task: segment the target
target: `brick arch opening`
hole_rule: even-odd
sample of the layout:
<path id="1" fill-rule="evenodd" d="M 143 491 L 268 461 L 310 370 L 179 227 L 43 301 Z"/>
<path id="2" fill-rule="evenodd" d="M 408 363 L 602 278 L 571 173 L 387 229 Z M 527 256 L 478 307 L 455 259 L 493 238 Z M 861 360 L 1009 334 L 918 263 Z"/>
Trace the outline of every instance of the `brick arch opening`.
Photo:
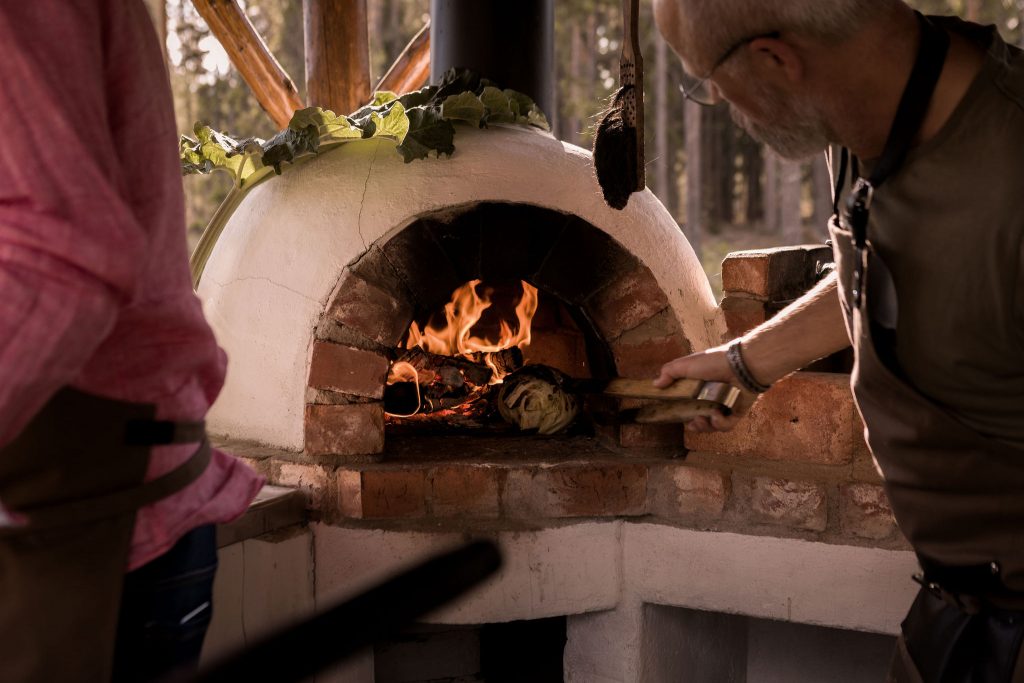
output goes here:
<path id="1" fill-rule="evenodd" d="M 651 378 L 663 363 L 689 352 L 693 346 L 651 270 L 610 235 L 579 217 L 530 204 L 485 202 L 421 216 L 389 238 L 381 238 L 344 269 L 319 322 L 311 358 L 305 414 L 305 453 L 379 458 L 385 447 L 385 421 L 382 401 L 386 374 L 395 351 L 413 320 L 424 320 L 446 303 L 455 289 L 471 280 L 498 282 L 524 280 L 538 288 L 545 306 L 566 322 L 537 332 L 541 345 L 556 335 L 577 334 L 591 375 Z M 631 444 L 657 445 L 659 431 L 664 441 L 682 442 L 676 428 L 647 428 L 644 437 L 625 437 L 615 428 L 606 436 L 627 447 Z"/>

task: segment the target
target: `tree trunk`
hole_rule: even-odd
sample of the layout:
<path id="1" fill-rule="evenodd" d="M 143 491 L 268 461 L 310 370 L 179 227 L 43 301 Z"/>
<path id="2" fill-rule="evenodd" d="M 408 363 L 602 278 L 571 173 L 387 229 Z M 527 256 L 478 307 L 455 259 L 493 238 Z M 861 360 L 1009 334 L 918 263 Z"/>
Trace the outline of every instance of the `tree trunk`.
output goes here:
<path id="1" fill-rule="evenodd" d="M 734 186 L 735 162 L 734 128 L 727 109 L 721 107 L 718 116 L 718 129 L 716 133 L 719 144 L 717 156 L 718 160 L 718 172 L 714 180 L 718 183 L 717 196 L 717 223 L 721 225 L 733 223 L 734 219 Z"/>
<path id="2" fill-rule="evenodd" d="M 670 187 L 671 183 L 670 170 L 668 117 L 669 108 L 668 67 L 668 53 L 666 41 L 655 36 L 655 89 L 654 170 L 654 178 L 653 191 L 667 207 L 670 203 Z"/>
<path id="3" fill-rule="evenodd" d="M 779 158 L 779 218 L 781 227 L 780 236 L 784 245 L 794 245 L 804 243 L 801 209 L 803 167 L 801 163 Z"/>
<path id="4" fill-rule="evenodd" d="M 686 189 L 686 208 L 684 232 L 697 255 L 701 257 L 704 205 L 702 196 L 703 180 L 703 168 L 702 132 L 704 128 L 704 107 L 686 99 L 685 106 Z"/>
<path id="5" fill-rule="evenodd" d="M 370 75 L 366 0 L 303 0 L 305 31 L 307 101 L 310 106 L 319 106 L 343 114 L 351 113 L 370 100 Z"/>
<path id="6" fill-rule="evenodd" d="M 827 223 L 832 213 L 833 205 L 832 192 L 834 190 L 825 155 L 821 154 L 813 160 L 812 173 L 813 183 L 812 190 L 814 206 L 813 221 L 813 234 L 816 240 L 819 236 L 824 240 L 827 233 Z"/>
<path id="7" fill-rule="evenodd" d="M 767 234 L 778 235 L 780 231 L 779 188 L 779 157 L 766 146 L 763 147 L 764 181 L 762 192 L 763 200 L 763 232 Z"/>
<path id="8" fill-rule="evenodd" d="M 764 161 L 761 146 L 748 136 L 744 135 L 741 139 L 746 190 L 746 220 L 748 225 L 755 225 L 764 220 L 765 215 L 762 176 L 764 168 Z"/>

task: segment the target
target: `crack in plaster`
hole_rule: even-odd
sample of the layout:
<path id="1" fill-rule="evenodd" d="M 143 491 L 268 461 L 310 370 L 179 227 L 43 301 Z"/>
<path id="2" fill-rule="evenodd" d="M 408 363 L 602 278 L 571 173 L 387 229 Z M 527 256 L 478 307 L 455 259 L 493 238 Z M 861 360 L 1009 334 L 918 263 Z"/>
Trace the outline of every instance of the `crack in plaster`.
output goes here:
<path id="1" fill-rule="evenodd" d="M 299 291 L 286 286 L 267 277 L 250 276 L 250 277 L 235 278 L 228 282 L 220 282 L 214 278 L 210 278 L 219 288 L 224 289 L 232 285 L 248 281 L 262 281 L 280 288 L 292 293 L 309 302 L 318 305 L 324 305 L 321 301 L 313 298 Z"/>
<path id="2" fill-rule="evenodd" d="M 357 218 L 357 231 L 365 251 L 369 248 L 362 231 L 362 218 L 369 182 L 373 168 L 377 160 L 378 153 L 380 148 L 380 143 L 374 148 L 374 153 L 368 168 L 360 203 L 359 212 Z"/>

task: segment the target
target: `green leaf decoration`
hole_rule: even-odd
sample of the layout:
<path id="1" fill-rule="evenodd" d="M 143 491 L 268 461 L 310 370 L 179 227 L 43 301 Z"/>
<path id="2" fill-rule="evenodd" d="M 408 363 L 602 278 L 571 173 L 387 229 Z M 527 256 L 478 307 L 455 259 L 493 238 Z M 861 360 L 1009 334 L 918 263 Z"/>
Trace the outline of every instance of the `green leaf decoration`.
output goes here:
<path id="1" fill-rule="evenodd" d="M 385 136 L 395 139 L 399 145 L 403 143 L 410 129 L 410 120 L 406 113 L 405 107 L 399 102 L 395 101 L 390 107 L 387 112 L 383 117 L 378 116 L 376 135 L 381 136 Z"/>
<path id="2" fill-rule="evenodd" d="M 480 95 L 480 99 L 487 109 L 486 121 L 488 124 L 493 123 L 515 123 L 517 120 L 517 115 L 513 111 L 511 106 L 509 97 L 504 94 L 500 89 L 492 86 L 488 86 L 483 88 Z"/>
<path id="3" fill-rule="evenodd" d="M 325 149 L 355 140 L 385 137 L 395 140 L 397 149 L 407 163 L 433 154 L 449 156 L 454 152 L 454 120 L 485 128 L 487 123 L 514 123 L 549 130 L 546 118 L 529 97 L 513 90 L 501 90 L 492 82 L 471 71 L 450 69 L 440 84 L 402 95 L 386 91 L 376 92 L 368 104 L 347 117 L 315 106 L 296 111 L 287 128 L 265 142 L 255 138 L 238 140 L 198 122 L 194 130 L 195 139 L 183 135 L 178 142 L 183 174 L 226 172 L 231 175 L 238 189 L 243 190 L 282 170 L 285 164 L 293 164 L 314 156 Z"/>
<path id="4" fill-rule="evenodd" d="M 463 121 L 479 128 L 486 113 L 485 104 L 474 93 L 467 91 L 456 95 L 451 95 L 444 99 L 441 106 L 441 117 L 450 121 L 454 120 Z"/>
<path id="5" fill-rule="evenodd" d="M 455 151 L 453 142 L 455 131 L 453 126 L 450 122 L 443 119 L 437 108 L 433 107 L 417 107 L 407 111 L 409 122 L 409 132 L 402 143 L 397 148 L 406 163 L 410 162 L 416 159 L 424 159 L 432 152 L 449 156 Z"/>
<path id="6" fill-rule="evenodd" d="M 396 93 L 389 91 L 376 91 L 371 101 L 370 106 L 379 107 L 390 103 L 398 99 L 398 95 Z"/>

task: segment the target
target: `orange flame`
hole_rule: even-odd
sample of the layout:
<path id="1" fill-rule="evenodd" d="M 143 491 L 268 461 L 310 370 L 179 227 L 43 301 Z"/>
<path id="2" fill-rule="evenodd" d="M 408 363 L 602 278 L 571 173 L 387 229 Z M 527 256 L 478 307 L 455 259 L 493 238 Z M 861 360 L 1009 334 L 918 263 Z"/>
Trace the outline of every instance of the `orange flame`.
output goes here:
<path id="1" fill-rule="evenodd" d="M 538 290 L 526 281 L 522 282 L 523 294 L 515 309 L 518 325 L 515 333 L 507 321 L 501 320 L 498 339 L 494 340 L 472 335 L 472 330 L 492 303 L 486 291 L 482 297 L 476 290 L 481 281 L 477 278 L 454 291 L 450 302 L 445 305 L 445 323 L 439 328 L 428 323 L 422 331 L 416 321 L 411 324 L 406 348 L 420 347 L 431 353 L 440 355 L 473 357 L 474 354 L 485 354 L 483 359 L 494 371 L 492 383 L 500 382 L 503 375 L 490 358 L 490 354 L 514 347 L 526 348 L 531 342 L 531 324 L 538 307 Z"/>

